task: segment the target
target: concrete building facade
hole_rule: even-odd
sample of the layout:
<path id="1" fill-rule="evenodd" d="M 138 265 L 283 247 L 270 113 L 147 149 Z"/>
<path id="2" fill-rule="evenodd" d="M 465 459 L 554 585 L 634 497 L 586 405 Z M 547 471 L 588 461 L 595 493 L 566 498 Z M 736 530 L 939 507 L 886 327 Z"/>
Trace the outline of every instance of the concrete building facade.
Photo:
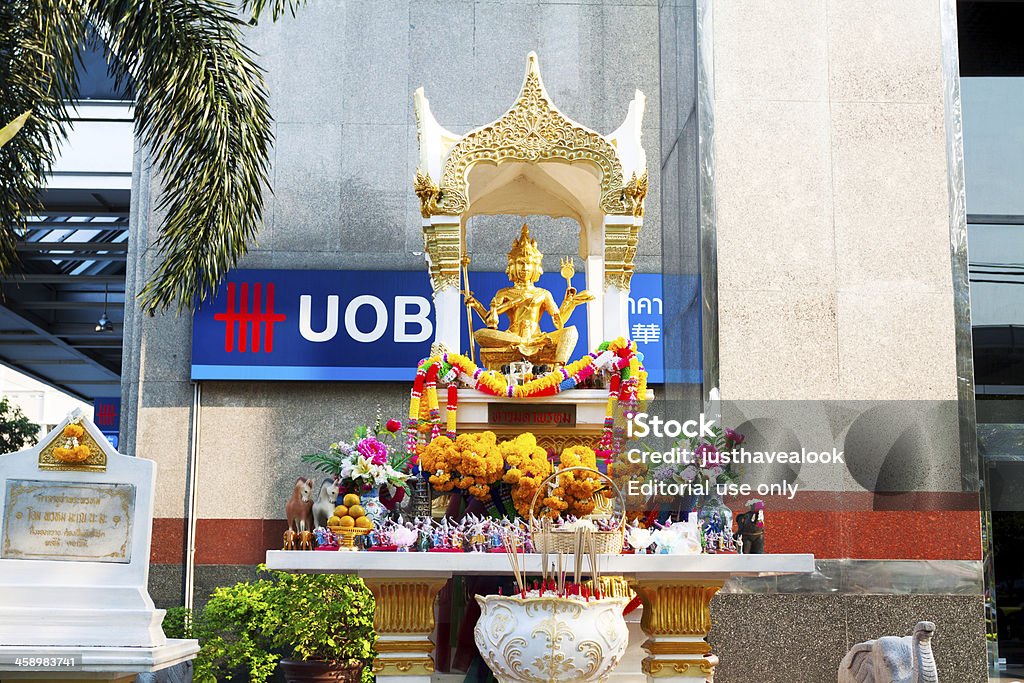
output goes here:
<path id="1" fill-rule="evenodd" d="M 980 514 L 947 500 L 976 492 L 977 468 L 963 439 L 972 422 L 963 402 L 970 381 L 969 322 L 962 301 L 962 181 L 953 0 L 729 2 L 519 2 L 396 0 L 380 3 L 313 0 L 294 17 L 253 28 L 247 38 L 266 70 L 275 121 L 272 185 L 261 232 L 242 267 L 424 271 L 418 202 L 411 189 L 417 163 L 412 92 L 423 85 L 438 120 L 460 133 L 497 118 L 517 94 L 527 53 L 536 50 L 550 96 L 568 116 L 605 134 L 617 127 L 636 87 L 648 96 L 643 136 L 651 175 L 645 222 L 636 259 L 639 272 L 702 276 L 702 297 L 666 301 L 667 368 L 691 352 L 670 326 L 695 307 L 703 310 L 704 387 L 671 382 L 657 391 L 699 403 L 713 386 L 733 401 L 933 401 L 938 444 L 924 478 L 903 490 L 919 507 L 884 509 L 855 475 L 813 485 L 836 509 L 780 515 L 768 552 L 815 552 L 820 572 L 809 579 L 735 582 L 714 600 L 712 644 L 723 661 L 716 681 L 826 683 L 852 642 L 905 631 L 921 618 L 937 621 L 936 649 L 943 678 L 970 683 L 987 680 Z M 125 322 L 121 451 L 156 460 L 159 470 L 150 591 L 162 605 L 181 604 L 183 586 L 201 600 L 214 586 L 251 576 L 266 549 L 279 544 L 285 500 L 297 475 L 309 474 L 298 455 L 322 447 L 370 419 L 378 403 L 386 416 L 405 414 L 409 387 L 403 383 L 190 382 L 191 320 L 171 314 L 146 317 L 129 305 Z M 155 267 L 160 183 L 141 148 L 135 160 L 127 283 L 129 301 Z M 469 235 L 475 268 L 501 270 L 519 223 L 512 217 L 475 217 Z M 577 227 L 571 220 L 529 217 L 549 270 L 557 271 L 558 256 L 575 252 Z"/>

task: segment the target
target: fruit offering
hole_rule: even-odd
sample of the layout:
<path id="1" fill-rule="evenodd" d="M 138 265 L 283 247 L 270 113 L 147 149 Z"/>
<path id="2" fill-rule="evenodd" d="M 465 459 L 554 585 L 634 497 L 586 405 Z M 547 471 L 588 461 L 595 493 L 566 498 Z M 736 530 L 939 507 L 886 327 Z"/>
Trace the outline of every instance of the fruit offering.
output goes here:
<path id="1" fill-rule="evenodd" d="M 366 515 L 364 508 L 360 504 L 359 495 L 349 493 L 345 495 L 342 504 L 336 507 L 328 522 L 328 527 L 333 529 L 348 530 L 358 529 L 369 530 L 373 528 L 373 523 Z"/>

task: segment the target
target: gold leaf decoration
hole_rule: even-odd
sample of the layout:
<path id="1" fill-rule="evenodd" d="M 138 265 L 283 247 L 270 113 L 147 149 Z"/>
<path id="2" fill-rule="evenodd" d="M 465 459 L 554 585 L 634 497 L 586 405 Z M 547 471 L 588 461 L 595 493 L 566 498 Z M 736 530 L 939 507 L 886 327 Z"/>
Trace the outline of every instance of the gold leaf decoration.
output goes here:
<path id="1" fill-rule="evenodd" d="M 531 54 L 526 79 L 518 99 L 511 109 L 496 122 L 472 132 L 461 139 L 450 152 L 442 172 L 438 213 L 457 216 L 468 210 L 467 174 L 470 167 L 480 160 L 494 164 L 509 160 L 536 162 L 540 160 L 559 159 L 571 162 L 583 161 L 593 163 L 601 169 L 601 207 L 605 214 L 630 215 L 633 210 L 624 193 L 622 168 L 614 146 L 600 134 L 575 123 L 559 112 L 545 91 L 535 56 Z"/>

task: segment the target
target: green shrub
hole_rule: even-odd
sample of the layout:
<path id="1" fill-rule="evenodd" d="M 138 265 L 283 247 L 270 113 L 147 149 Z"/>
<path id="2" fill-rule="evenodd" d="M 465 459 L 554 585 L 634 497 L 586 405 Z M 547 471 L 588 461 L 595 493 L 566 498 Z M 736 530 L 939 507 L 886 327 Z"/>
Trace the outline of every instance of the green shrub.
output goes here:
<path id="1" fill-rule="evenodd" d="M 265 683 L 273 673 L 280 658 L 349 662 L 355 660 L 371 665 L 374 656 L 373 599 L 360 578 L 346 575 L 310 575 L 279 572 L 266 573 L 261 565 L 265 578 L 216 589 L 200 614 L 191 616 L 183 607 L 169 610 L 164 622 L 168 637 L 193 637 L 199 639 L 201 648 L 196 660 L 193 678 L 196 683 L 215 683 L 221 680 L 247 680 L 253 683 Z M 362 680 L 372 682 L 373 676 L 368 665 Z"/>
<path id="2" fill-rule="evenodd" d="M 166 637 L 174 639 L 190 639 L 194 638 L 192 624 L 192 611 L 182 606 L 167 608 L 162 624 L 162 628 Z"/>

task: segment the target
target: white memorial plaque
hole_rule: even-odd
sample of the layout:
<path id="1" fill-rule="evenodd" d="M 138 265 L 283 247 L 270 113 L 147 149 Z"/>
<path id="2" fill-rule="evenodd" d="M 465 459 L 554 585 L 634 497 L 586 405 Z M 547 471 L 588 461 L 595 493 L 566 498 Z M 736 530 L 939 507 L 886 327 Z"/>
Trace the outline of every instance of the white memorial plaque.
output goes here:
<path id="1" fill-rule="evenodd" d="M 131 542 L 136 493 L 135 485 L 123 483 L 89 483 L 19 479 L 6 480 L 6 493 L 3 512 L 3 534 L 0 558 L 7 559 L 80 561 L 126 563 L 131 562 Z"/>

